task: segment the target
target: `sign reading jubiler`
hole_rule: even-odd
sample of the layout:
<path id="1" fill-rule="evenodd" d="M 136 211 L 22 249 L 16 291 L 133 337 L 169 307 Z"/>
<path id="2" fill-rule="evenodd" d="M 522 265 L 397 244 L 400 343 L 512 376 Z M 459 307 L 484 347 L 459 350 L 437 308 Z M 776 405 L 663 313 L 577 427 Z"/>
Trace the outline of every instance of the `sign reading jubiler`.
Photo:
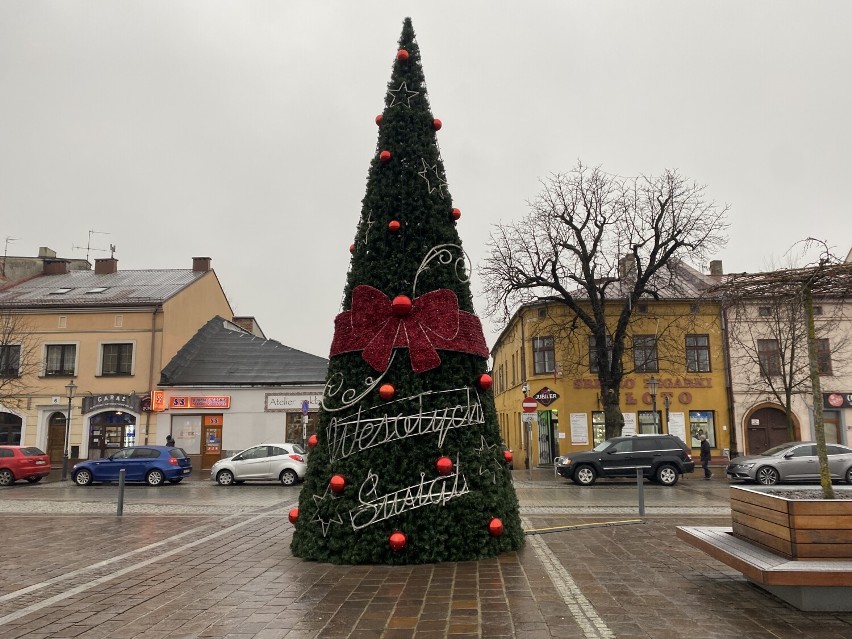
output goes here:
<path id="1" fill-rule="evenodd" d="M 534 395 L 535 400 L 536 400 L 544 406 L 548 406 L 558 399 L 560 396 L 556 392 L 552 390 L 547 387 L 544 387 Z"/>
<path id="2" fill-rule="evenodd" d="M 226 409 L 230 408 L 230 396 L 172 396 L 169 402 L 169 408 L 174 409 Z"/>

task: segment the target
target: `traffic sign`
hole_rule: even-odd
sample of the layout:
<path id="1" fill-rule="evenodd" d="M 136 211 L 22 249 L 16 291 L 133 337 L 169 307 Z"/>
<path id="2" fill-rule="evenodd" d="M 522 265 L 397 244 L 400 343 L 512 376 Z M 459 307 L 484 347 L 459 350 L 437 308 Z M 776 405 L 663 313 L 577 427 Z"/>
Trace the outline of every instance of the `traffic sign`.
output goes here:
<path id="1" fill-rule="evenodd" d="M 532 423 L 537 422 L 538 415 L 534 413 L 521 413 L 521 419 L 522 423 Z"/>
<path id="2" fill-rule="evenodd" d="M 527 413 L 531 413 L 537 411 L 537 401 L 533 398 L 529 397 L 525 397 L 522 403 L 523 411 Z"/>
<path id="3" fill-rule="evenodd" d="M 304 415 L 308 415 L 309 411 L 309 401 L 307 400 L 303 400 L 301 408 L 303 416 Z"/>

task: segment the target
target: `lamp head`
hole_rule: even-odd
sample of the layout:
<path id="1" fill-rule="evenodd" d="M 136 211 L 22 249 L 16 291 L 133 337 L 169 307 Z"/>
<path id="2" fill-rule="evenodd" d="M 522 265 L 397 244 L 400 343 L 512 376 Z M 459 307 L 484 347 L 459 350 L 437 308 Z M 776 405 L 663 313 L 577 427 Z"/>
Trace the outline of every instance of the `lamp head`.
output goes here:
<path id="1" fill-rule="evenodd" d="M 656 396 L 658 390 L 659 382 L 653 375 L 648 381 L 648 388 L 649 392 L 652 396 Z"/>
<path id="2" fill-rule="evenodd" d="M 73 377 L 65 387 L 66 388 L 67 396 L 69 399 L 73 398 L 75 392 L 78 386 L 74 382 Z"/>

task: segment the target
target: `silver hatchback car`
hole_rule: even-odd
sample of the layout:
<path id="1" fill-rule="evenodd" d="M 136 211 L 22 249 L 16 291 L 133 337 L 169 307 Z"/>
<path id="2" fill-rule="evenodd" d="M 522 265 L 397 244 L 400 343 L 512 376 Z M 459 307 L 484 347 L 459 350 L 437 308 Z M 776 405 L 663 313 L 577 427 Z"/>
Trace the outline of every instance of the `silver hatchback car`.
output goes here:
<path id="1" fill-rule="evenodd" d="M 816 442 L 789 442 L 769 449 L 760 454 L 738 457 L 731 460 L 727 467 L 726 473 L 729 478 L 756 482 L 765 485 L 772 485 L 780 482 L 819 481 L 820 473 Z M 832 479 L 852 484 L 852 448 L 836 444 L 827 444 L 827 456 Z"/>
<path id="2" fill-rule="evenodd" d="M 211 479 L 224 486 L 242 483 L 246 481 L 279 481 L 286 486 L 292 485 L 304 478 L 307 467 L 306 453 L 300 445 L 291 443 L 273 443 L 254 446 L 228 458 L 215 462 L 211 469 Z"/>

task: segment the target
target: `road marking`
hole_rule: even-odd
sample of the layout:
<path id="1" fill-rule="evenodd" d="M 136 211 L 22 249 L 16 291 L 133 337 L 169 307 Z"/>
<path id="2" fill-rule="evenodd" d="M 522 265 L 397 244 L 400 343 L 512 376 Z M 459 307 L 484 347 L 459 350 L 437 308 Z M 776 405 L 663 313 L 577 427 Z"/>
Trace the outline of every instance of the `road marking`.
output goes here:
<path id="1" fill-rule="evenodd" d="M 0 618 L 0 626 L 6 624 L 55 604 L 63 600 L 86 591 L 101 584 L 105 583 L 166 558 L 227 534 L 242 527 L 268 517 L 270 513 L 261 513 L 181 546 L 161 553 L 149 559 L 140 561 L 109 574 L 86 582 Z M 207 524 L 124 554 L 49 580 L 16 591 L 0 597 L 0 602 L 17 598 L 34 591 L 42 589 L 59 581 L 65 581 L 71 577 L 95 570 L 134 555 L 156 548 L 204 528 L 209 527 L 214 524 Z M 290 508 L 295 507 L 295 503 L 283 507 L 282 513 Z"/>
<path id="2" fill-rule="evenodd" d="M 547 573 L 559 594 L 568 607 L 585 637 L 592 639 L 611 639 L 615 636 L 595 610 L 594 607 L 582 593 L 574 580 L 555 555 L 539 536 L 527 537 L 527 543 L 531 545 L 536 554 L 545 566 Z M 525 529 L 531 528 L 529 522 L 523 517 L 522 524 Z"/>

